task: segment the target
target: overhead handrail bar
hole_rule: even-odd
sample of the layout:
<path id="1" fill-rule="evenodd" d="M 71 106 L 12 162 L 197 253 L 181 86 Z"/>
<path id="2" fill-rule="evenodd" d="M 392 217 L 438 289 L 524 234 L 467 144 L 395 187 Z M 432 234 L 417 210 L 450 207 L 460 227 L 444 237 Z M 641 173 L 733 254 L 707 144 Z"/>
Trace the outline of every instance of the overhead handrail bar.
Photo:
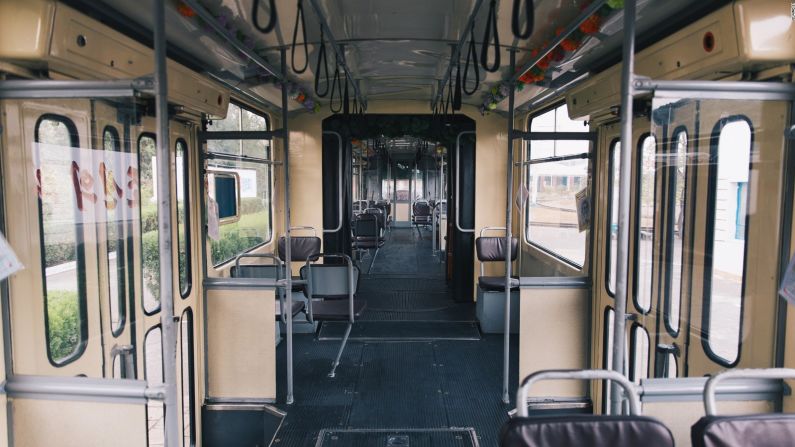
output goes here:
<path id="1" fill-rule="evenodd" d="M 342 48 L 335 38 L 319 5 L 317 0 L 309 0 L 318 17 L 321 26 L 325 31 L 325 37 L 327 37 L 336 55 L 336 59 L 343 69 L 347 78 L 353 85 L 354 93 L 360 103 L 366 108 L 367 101 L 363 98 L 358 85 L 355 80 L 346 62 Z"/>
<path id="2" fill-rule="evenodd" d="M 651 92 L 660 96 L 670 96 L 664 93 L 687 93 L 689 97 L 703 97 L 719 99 L 741 99 L 747 97 L 758 100 L 790 100 L 795 98 L 795 84 L 779 82 L 745 81 L 679 80 L 657 80 L 646 77 L 634 76 L 632 83 L 633 91 L 635 96 Z"/>
<path id="3" fill-rule="evenodd" d="M 98 97 L 104 98 L 135 97 L 142 93 L 147 94 L 154 94 L 154 80 L 150 77 L 142 77 L 134 79 L 118 80 L 8 80 L 0 81 L 0 99 L 31 99 L 54 98 L 75 98 Z"/>
<path id="4" fill-rule="evenodd" d="M 283 83 L 288 81 L 286 74 L 275 68 L 252 50 L 248 48 L 244 45 L 223 26 L 217 20 L 198 0 L 183 0 L 194 12 L 220 36 L 237 51 L 243 54 L 258 66 L 269 73 L 268 74 Z M 272 19 L 275 19 L 275 8 L 272 11 Z"/>
<path id="5" fill-rule="evenodd" d="M 565 141 L 575 141 L 586 140 L 595 141 L 598 136 L 598 132 L 549 132 L 523 131 L 514 129 L 511 135 L 513 139 L 522 139 L 526 141 L 562 140 Z"/>
<path id="6" fill-rule="evenodd" d="M 592 157 L 590 152 L 583 153 L 563 156 L 551 157 L 547 157 L 539 159 L 529 160 L 514 163 L 514 166 L 527 166 L 531 165 L 551 162 L 564 161 L 578 159 L 591 159 Z"/>
<path id="7" fill-rule="evenodd" d="M 284 129 L 275 129 L 277 130 L 263 131 L 202 131 L 198 132 L 198 137 L 204 141 L 211 140 L 271 140 L 274 138 L 283 138 L 285 134 Z"/>
<path id="8" fill-rule="evenodd" d="M 606 4 L 608 0 L 596 0 L 583 10 L 581 14 L 577 16 L 573 22 L 547 46 L 534 57 L 513 74 L 509 81 L 513 82 L 517 82 L 524 74 L 535 66 L 538 62 L 542 60 L 565 40 L 574 32 L 579 29 L 577 28 L 588 19 L 604 5 Z"/>
<path id="9" fill-rule="evenodd" d="M 617 372 L 609 370 L 545 370 L 533 373 L 525 378 L 517 391 L 516 400 L 517 415 L 520 417 L 528 417 L 527 399 L 529 390 L 532 385 L 540 381 L 551 380 L 606 380 L 611 381 L 624 390 L 629 403 L 630 413 L 633 415 L 641 415 L 641 409 L 640 400 L 635 385 L 624 376 Z M 622 395 L 617 397 L 621 399 Z"/>
<path id="10" fill-rule="evenodd" d="M 707 416 L 715 416 L 717 413 L 717 408 L 715 394 L 718 384 L 724 380 L 745 379 L 795 379 L 795 369 L 781 368 L 769 368 L 765 369 L 745 369 L 725 370 L 716 374 L 709 379 L 704 387 L 703 396 L 705 408 L 705 412 Z"/>
<path id="11" fill-rule="evenodd" d="M 343 163 L 343 142 L 342 137 L 338 132 L 330 131 L 323 131 L 323 135 L 332 135 L 337 137 L 338 141 L 338 223 L 336 227 L 328 230 L 324 229 L 323 233 L 335 233 L 341 230 L 343 225 L 343 217 L 344 211 L 343 202 L 344 198 L 343 191 L 343 172 L 344 168 Z"/>
<path id="12" fill-rule="evenodd" d="M 281 161 L 277 161 L 255 157 L 251 157 L 243 155 L 235 155 L 212 152 L 208 152 L 203 155 L 206 159 L 250 162 L 280 166 L 283 164 Z"/>
<path id="13" fill-rule="evenodd" d="M 484 0 L 477 0 L 470 15 L 466 25 L 460 36 L 453 52 L 453 56 L 449 64 L 444 76 L 441 81 L 440 85 L 445 85 L 452 74 L 453 65 L 460 57 L 460 51 L 469 34 L 474 25 L 478 13 Z M 442 96 L 442 89 L 437 89 L 437 92 L 432 102 L 431 109 L 436 110 L 437 105 Z"/>
<path id="14" fill-rule="evenodd" d="M 472 135 L 476 135 L 476 131 L 463 131 L 458 134 L 456 142 L 455 153 L 455 157 L 456 161 L 455 166 L 455 194 L 456 198 L 455 215 L 455 223 L 456 227 L 460 232 L 467 233 L 474 233 L 476 229 L 463 229 L 460 224 L 460 208 L 459 204 L 461 203 L 460 196 L 460 161 L 459 157 L 460 151 L 460 141 L 462 136 L 467 134 Z"/>

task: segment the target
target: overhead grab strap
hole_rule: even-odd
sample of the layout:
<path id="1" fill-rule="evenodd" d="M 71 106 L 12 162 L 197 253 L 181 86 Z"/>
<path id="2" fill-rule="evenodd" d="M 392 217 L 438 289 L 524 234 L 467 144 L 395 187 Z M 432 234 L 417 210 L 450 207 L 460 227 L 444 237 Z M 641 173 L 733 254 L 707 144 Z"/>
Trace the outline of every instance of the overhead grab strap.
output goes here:
<path id="1" fill-rule="evenodd" d="M 331 88 L 329 103 L 329 106 L 332 113 L 336 114 L 342 111 L 343 106 L 342 103 L 342 88 L 340 74 L 340 67 L 338 63 L 335 63 L 336 66 L 332 81 Z M 334 104 L 335 97 L 339 98 L 339 102 L 338 107 L 335 107 Z"/>
<path id="2" fill-rule="evenodd" d="M 478 66 L 478 59 L 474 33 L 474 26 L 470 28 L 470 41 L 467 53 L 462 82 L 463 92 L 467 95 L 473 95 L 479 88 L 480 82 L 480 78 Z M 474 72 L 475 78 L 475 87 L 471 90 L 467 90 L 468 79 L 470 64 Z"/>
<path id="3" fill-rule="evenodd" d="M 456 76 L 454 90 L 453 94 L 452 105 L 453 111 L 460 111 L 462 107 L 462 91 L 461 74 L 461 70 L 460 57 L 456 64 Z"/>
<path id="4" fill-rule="evenodd" d="M 254 0 L 252 10 L 252 22 L 255 28 L 263 33 L 267 33 L 271 32 L 274 28 L 276 24 L 277 20 L 277 12 L 275 4 L 275 0 L 269 0 L 269 6 L 270 18 L 268 22 L 265 26 L 262 26 L 259 21 L 260 0 Z"/>
<path id="5" fill-rule="evenodd" d="M 296 18 L 293 32 L 291 50 L 291 63 L 293 71 L 297 74 L 300 74 L 305 72 L 308 66 L 309 60 L 308 46 L 305 19 L 303 9 L 303 0 L 298 0 Z M 295 59 L 299 22 L 301 27 L 303 40 L 302 39 L 302 44 L 304 51 L 304 66 L 300 69 L 296 67 L 296 61 Z"/>
<path id="6" fill-rule="evenodd" d="M 318 97 L 323 98 L 328 95 L 330 88 L 328 62 L 326 52 L 325 36 L 324 35 L 323 27 L 321 25 L 320 32 L 320 45 L 315 70 L 315 77 L 314 86 L 315 92 Z M 325 87 L 321 93 L 320 87 L 321 71 L 325 72 L 323 76 L 325 80 Z"/>
<path id="7" fill-rule="evenodd" d="M 527 39 L 532 35 L 534 28 L 534 8 L 532 0 L 513 0 L 512 17 L 512 31 L 515 37 L 519 39 Z M 519 17 L 522 3 L 524 3 L 525 9 L 525 29 L 521 29 Z"/>
<path id="8" fill-rule="evenodd" d="M 487 18 L 485 31 L 481 49 L 481 63 L 483 68 L 489 72 L 495 72 L 499 70 L 500 66 L 500 47 L 498 26 L 496 12 L 496 0 L 491 0 Z M 489 66 L 488 59 L 489 40 L 493 40 L 494 56 L 494 62 Z"/>

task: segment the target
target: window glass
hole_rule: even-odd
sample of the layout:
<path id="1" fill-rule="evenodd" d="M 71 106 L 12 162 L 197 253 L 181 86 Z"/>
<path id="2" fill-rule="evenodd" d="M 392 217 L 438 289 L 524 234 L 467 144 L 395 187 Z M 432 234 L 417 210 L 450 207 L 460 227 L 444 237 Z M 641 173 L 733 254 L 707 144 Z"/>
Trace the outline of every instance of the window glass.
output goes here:
<path id="1" fill-rule="evenodd" d="M 157 166 L 156 153 L 156 144 L 154 135 L 144 134 L 138 139 L 139 179 L 142 253 L 143 263 L 142 267 L 143 285 L 142 292 L 144 309 L 148 314 L 160 310 L 160 280 L 157 200 L 156 191 Z"/>
<path id="2" fill-rule="evenodd" d="M 630 378 L 639 384 L 642 379 L 648 378 L 648 366 L 650 341 L 648 331 L 640 325 L 634 325 L 631 332 L 632 356 Z"/>
<path id="3" fill-rule="evenodd" d="M 607 370 L 612 370 L 613 366 L 613 339 L 615 319 L 615 312 L 613 308 L 607 307 L 604 314 L 604 344 L 604 363 L 603 368 Z M 602 409 L 604 414 L 609 413 L 610 403 L 612 388 L 607 381 L 603 381 L 603 396 Z"/>
<path id="4" fill-rule="evenodd" d="M 655 203 L 657 162 L 656 157 L 656 138 L 650 135 L 643 138 L 640 147 L 640 155 L 638 161 L 638 173 L 636 221 L 636 232 L 635 236 L 636 246 L 635 286 L 635 302 L 638 309 L 644 313 L 649 311 L 651 306 L 653 279 L 653 266 L 655 255 L 654 243 L 656 226 L 655 217 L 656 204 Z"/>
<path id="5" fill-rule="evenodd" d="M 681 130 L 674 135 L 672 153 L 668 164 L 670 184 L 669 189 L 673 195 L 673 206 L 669 220 L 667 241 L 669 245 L 668 251 L 671 261 L 667 264 L 670 271 L 668 275 L 668 298 L 665 315 L 667 328 L 675 335 L 679 332 L 683 268 L 683 239 L 685 228 L 685 214 L 687 159 L 688 136 L 686 130 Z"/>
<path id="6" fill-rule="evenodd" d="M 180 293 L 183 298 L 188 296 L 191 286 L 191 259 L 189 209 L 188 210 L 189 172 L 189 160 L 187 146 L 184 140 L 179 139 L 176 144 L 175 162 L 176 172 L 175 180 L 177 195 L 177 201 L 178 257 L 179 277 Z"/>
<path id="7" fill-rule="evenodd" d="M 42 257 L 44 261 L 44 291 L 48 356 L 55 365 L 63 365 L 79 357 L 83 350 L 87 334 L 85 307 L 86 296 L 85 283 L 84 246 L 78 216 L 82 211 L 81 204 L 82 197 L 77 190 L 83 180 L 73 149 L 79 147 L 78 135 L 74 124 L 67 118 L 54 115 L 44 115 L 37 123 L 35 131 L 37 169 L 36 174 L 38 186 Z"/>
<path id="8" fill-rule="evenodd" d="M 745 223 L 748 212 L 748 185 L 750 174 L 752 132 L 750 124 L 742 119 L 719 122 L 714 132 L 719 138 L 713 140 L 710 157 L 710 194 L 708 203 L 705 292 L 707 337 L 708 347 L 721 363 L 731 364 L 737 360 L 739 354 L 741 313 L 743 297 L 743 279 L 745 271 Z"/>
<path id="9" fill-rule="evenodd" d="M 541 162 L 529 165 L 527 172 L 527 186 L 529 193 L 527 211 L 526 240 L 579 267 L 583 267 L 585 261 L 587 240 L 587 231 L 579 232 L 576 194 L 589 186 L 589 162 L 587 158 Z M 527 160 L 535 160 L 580 154 L 587 155 L 590 147 L 590 142 L 585 135 L 581 141 L 531 141 L 528 147 Z M 566 104 L 533 118 L 530 124 L 531 132 L 588 132 L 588 128 L 583 121 L 573 121 L 569 119 Z"/>
<path id="10" fill-rule="evenodd" d="M 193 351 L 194 347 L 193 334 L 193 315 L 191 309 L 186 309 L 183 314 L 180 322 L 181 358 L 182 405 L 183 417 L 183 447 L 191 447 L 195 445 L 195 426 L 194 403 L 194 377 L 193 364 L 194 360 Z"/>
<path id="11" fill-rule="evenodd" d="M 678 360 L 676 356 L 672 353 L 667 353 L 667 365 L 666 378 L 676 378 L 678 375 Z"/>
<path id="12" fill-rule="evenodd" d="M 609 294 L 614 295 L 616 286 L 616 276 L 618 233 L 619 189 L 620 165 L 620 140 L 616 140 L 610 148 L 609 160 L 608 179 L 608 224 L 607 233 L 608 237 L 607 254 L 608 259 L 607 262 L 608 269 L 607 284 Z"/>
<path id="13" fill-rule="evenodd" d="M 208 234 L 211 247 L 211 263 L 217 266 L 232 259 L 238 255 L 271 240 L 272 236 L 272 165 L 262 160 L 270 160 L 272 156 L 270 142 L 266 140 L 209 140 L 207 144 L 208 158 L 206 167 L 205 186 L 209 202 L 206 207 L 208 218 L 218 222 L 219 231 L 217 235 Z M 208 131 L 259 131 L 270 130 L 267 118 L 231 103 L 226 119 L 215 121 L 208 127 Z M 229 188 L 216 189 L 217 184 L 216 179 L 235 178 L 234 202 L 229 201 Z M 226 192 L 222 197 L 216 193 Z"/>
<path id="14" fill-rule="evenodd" d="M 107 251 L 108 286 L 111 329 L 114 336 L 119 336 L 124 326 L 125 320 L 126 278 L 124 226 L 125 219 L 123 215 L 125 207 L 118 205 L 118 201 L 114 200 L 105 207 L 107 215 L 106 228 L 107 239 L 106 243 Z M 103 148 L 105 152 L 120 156 L 121 146 L 118 132 L 113 126 L 107 126 L 103 132 Z M 113 188 L 115 183 L 107 182 L 108 187 Z"/>
<path id="15" fill-rule="evenodd" d="M 144 343 L 145 355 L 145 376 L 148 386 L 157 386 L 163 383 L 162 337 L 162 329 L 158 326 L 149 330 L 146 334 Z M 151 400 L 147 404 L 147 433 L 148 445 L 151 447 L 164 445 L 164 406 L 163 402 Z"/>

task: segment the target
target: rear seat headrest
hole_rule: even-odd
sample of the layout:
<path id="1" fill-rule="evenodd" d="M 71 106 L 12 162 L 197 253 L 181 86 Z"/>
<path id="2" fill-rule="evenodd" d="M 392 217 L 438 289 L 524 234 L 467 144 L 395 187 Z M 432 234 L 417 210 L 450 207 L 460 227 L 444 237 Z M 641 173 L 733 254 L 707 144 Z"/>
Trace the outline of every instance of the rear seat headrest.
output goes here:
<path id="1" fill-rule="evenodd" d="M 315 236 L 293 236 L 291 239 L 291 261 L 305 262 L 310 256 L 321 252 L 321 239 Z M 280 260 L 285 261 L 286 238 L 283 236 L 278 239 L 278 255 Z"/>
<path id="2" fill-rule="evenodd" d="M 476 249 L 478 260 L 482 262 L 503 261 L 505 260 L 505 252 L 504 248 L 505 244 L 505 237 L 480 237 L 476 239 Z M 514 237 L 511 240 L 511 259 L 512 261 L 517 259 L 518 251 L 518 238 Z"/>

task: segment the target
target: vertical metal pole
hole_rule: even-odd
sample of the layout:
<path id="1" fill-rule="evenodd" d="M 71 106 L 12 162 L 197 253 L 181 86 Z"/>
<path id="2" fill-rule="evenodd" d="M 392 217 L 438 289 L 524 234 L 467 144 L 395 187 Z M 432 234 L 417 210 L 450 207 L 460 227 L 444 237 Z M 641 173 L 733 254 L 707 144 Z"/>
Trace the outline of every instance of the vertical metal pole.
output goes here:
<path id="1" fill-rule="evenodd" d="M 510 404 L 509 387 L 510 365 L 510 316 L 512 264 L 511 266 L 512 251 L 511 247 L 512 231 L 513 153 L 513 137 L 515 94 L 514 90 L 515 81 L 509 80 L 508 130 L 507 161 L 506 215 L 505 236 L 505 299 L 504 342 L 503 387 L 503 394 L 502 399 L 505 404 Z M 510 73 L 515 73 L 516 57 L 516 49 L 510 49 Z M 517 402 L 517 406 L 526 404 Z"/>
<path id="2" fill-rule="evenodd" d="M 154 31 L 155 101 L 156 117 L 157 171 L 158 223 L 159 241 L 161 321 L 162 333 L 162 351 L 165 395 L 164 404 L 165 411 L 164 432 L 165 447 L 176 447 L 180 445 L 180 430 L 176 383 L 177 379 L 176 349 L 177 337 L 174 315 L 174 289 L 171 200 L 170 194 L 171 176 L 169 127 L 165 21 L 165 0 L 155 0 L 153 4 Z"/>
<path id="3" fill-rule="evenodd" d="M 293 352 L 292 291 L 291 246 L 291 230 L 289 164 L 289 155 L 290 143 L 288 121 L 288 94 L 286 86 L 282 86 L 282 105 L 283 152 L 284 184 L 284 222 L 286 235 L 285 254 L 285 276 L 286 312 L 285 316 L 286 336 L 286 354 L 287 384 L 286 403 L 291 405 L 294 401 Z M 287 68 L 286 48 L 280 49 L 282 74 L 286 80 Z"/>
<path id="4" fill-rule="evenodd" d="M 624 23 L 623 30 L 624 36 L 622 70 L 621 136 L 620 159 L 618 226 L 617 261 L 614 328 L 613 337 L 613 362 L 612 369 L 620 374 L 624 374 L 625 327 L 628 296 L 628 262 L 629 258 L 631 166 L 633 144 L 632 139 L 634 61 L 636 0 L 626 0 L 624 8 Z M 620 414 L 622 398 L 621 387 L 613 382 L 611 396 L 611 414 Z"/>

